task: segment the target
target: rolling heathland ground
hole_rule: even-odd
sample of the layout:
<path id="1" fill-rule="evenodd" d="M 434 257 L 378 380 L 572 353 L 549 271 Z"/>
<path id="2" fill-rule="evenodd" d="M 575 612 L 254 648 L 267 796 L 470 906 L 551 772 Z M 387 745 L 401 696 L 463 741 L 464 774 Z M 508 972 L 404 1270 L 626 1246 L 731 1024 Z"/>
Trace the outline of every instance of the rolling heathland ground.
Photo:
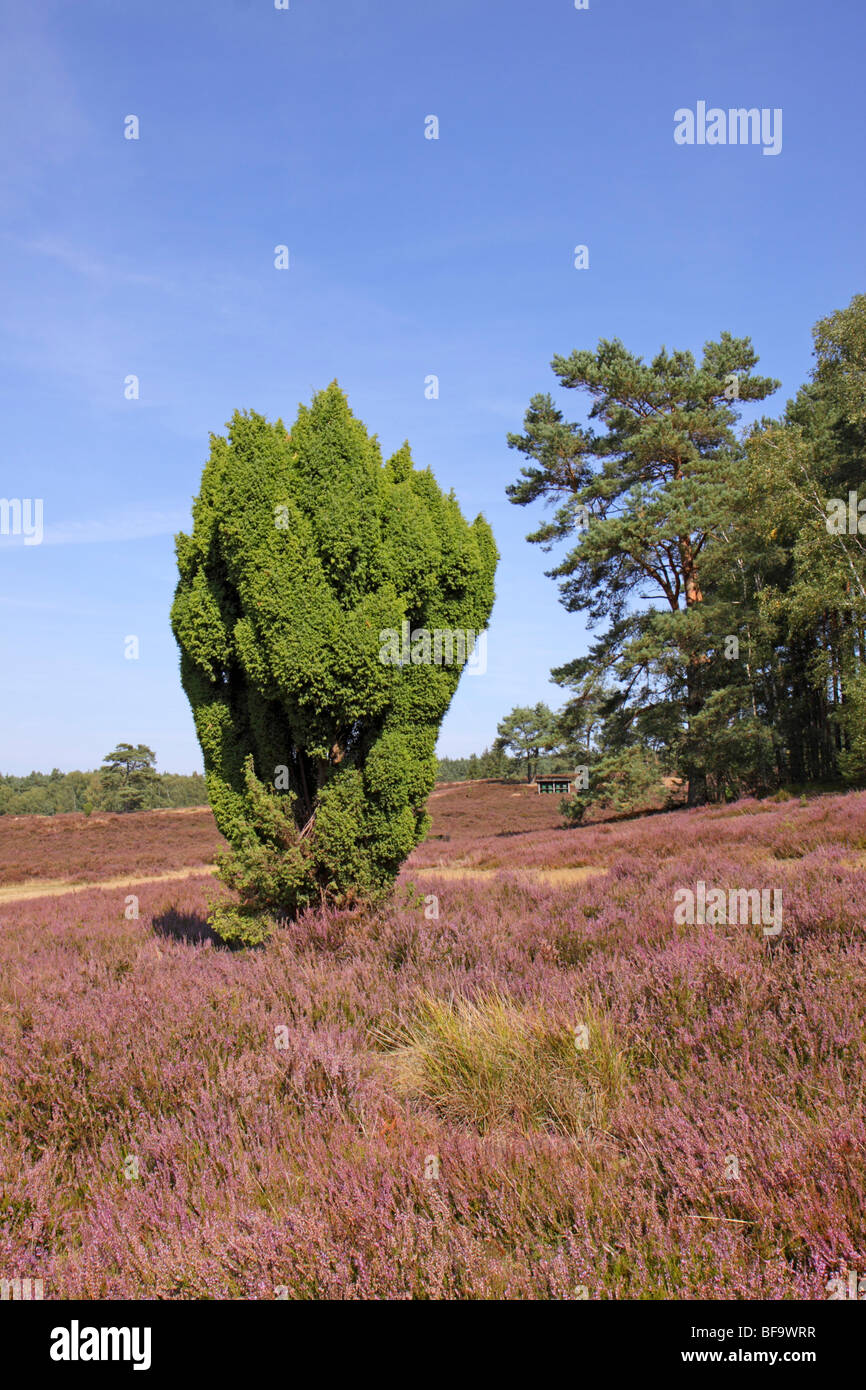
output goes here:
<path id="1" fill-rule="evenodd" d="M 489 783 L 438 787 L 430 801 L 434 828 L 403 871 L 393 902 L 375 911 L 310 912 L 256 952 L 232 953 L 212 941 L 204 921 L 209 898 L 222 891 L 206 870 L 221 842 L 207 811 L 3 819 L 0 830 L 0 1276 L 43 1278 L 45 1297 L 220 1298 L 329 1297 L 826 1298 L 831 1278 L 866 1271 L 866 931 L 866 792 L 781 803 L 755 802 L 561 830 L 556 802 L 523 788 Z M 700 881 L 725 888 L 774 889 L 783 895 L 783 931 L 769 938 L 759 925 L 676 925 L 673 894 Z"/>

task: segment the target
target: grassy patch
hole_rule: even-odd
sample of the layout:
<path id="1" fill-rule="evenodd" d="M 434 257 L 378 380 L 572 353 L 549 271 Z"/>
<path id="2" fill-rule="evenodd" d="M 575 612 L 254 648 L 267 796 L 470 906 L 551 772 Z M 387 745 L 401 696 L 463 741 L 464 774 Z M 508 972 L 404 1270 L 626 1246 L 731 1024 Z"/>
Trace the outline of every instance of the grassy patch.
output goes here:
<path id="1" fill-rule="evenodd" d="M 612 1104 L 622 1092 L 627 1078 L 625 1055 L 616 1046 L 606 1022 L 595 1014 L 569 1021 L 521 1005 L 495 991 L 474 1000 L 458 998 L 448 1000 L 422 995 L 415 1018 L 394 1031 L 377 1035 L 388 1051 L 386 1066 L 398 1095 L 431 1108 L 446 1121 L 483 1134 L 506 1126 L 528 1134 L 538 1130 L 576 1135 L 603 1123 Z"/>

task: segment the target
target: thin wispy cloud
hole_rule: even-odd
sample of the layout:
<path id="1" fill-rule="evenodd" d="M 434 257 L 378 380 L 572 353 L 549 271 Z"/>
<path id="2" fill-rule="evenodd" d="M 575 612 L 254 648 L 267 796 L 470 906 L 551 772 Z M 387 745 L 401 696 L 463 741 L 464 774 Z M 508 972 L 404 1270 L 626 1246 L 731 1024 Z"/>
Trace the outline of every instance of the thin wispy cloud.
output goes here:
<path id="1" fill-rule="evenodd" d="M 154 512 L 115 516 L 110 518 L 79 521 L 60 522 L 53 526 L 48 522 L 45 529 L 45 545 L 96 544 L 111 542 L 125 542 L 161 536 L 172 536 L 189 524 L 189 513 L 177 512 Z"/>
<path id="2" fill-rule="evenodd" d="M 159 277 L 133 270 L 105 259 L 55 238 L 45 237 L 21 243 L 23 248 L 30 253 L 55 260 L 75 273 L 87 278 L 105 288 L 123 285 L 140 285 L 161 290 L 171 290 L 174 286 Z"/>
<path id="3" fill-rule="evenodd" d="M 189 525 L 190 515 L 179 510 L 174 512 L 132 512 L 107 518 L 65 521 L 55 523 L 45 522 L 41 546 L 80 545 L 126 542 L 163 536 L 172 536 Z M 0 548 L 24 547 L 24 536 L 0 535 Z M 38 549 L 31 545 L 27 549 Z"/>

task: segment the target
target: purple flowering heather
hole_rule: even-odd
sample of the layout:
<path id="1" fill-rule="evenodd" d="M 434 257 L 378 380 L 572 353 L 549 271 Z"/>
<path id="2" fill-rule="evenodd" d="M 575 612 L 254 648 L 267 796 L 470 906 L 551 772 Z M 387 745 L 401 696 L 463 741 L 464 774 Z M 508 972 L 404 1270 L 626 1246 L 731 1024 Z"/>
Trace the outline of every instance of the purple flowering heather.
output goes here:
<path id="1" fill-rule="evenodd" d="M 225 890 L 203 877 L 0 903 L 0 1276 L 42 1278 L 45 1298 L 822 1298 L 840 1270 L 866 1272 L 866 1121 L 864 1117 L 866 933 L 866 793 L 817 798 L 806 805 L 749 802 L 562 831 L 555 809 L 509 786 L 486 786 L 433 793 L 434 832 L 407 864 L 392 904 L 372 912 L 308 912 L 259 950 L 235 954 L 212 942 L 204 923 L 209 898 Z M 779 890 L 785 903 L 782 930 L 771 938 L 756 924 L 677 924 L 674 894 L 701 881 L 728 890 Z M 545 880 L 543 869 L 604 869 L 604 873 Z M 160 871 L 155 840 L 141 874 Z M 139 917 L 125 916 L 129 893 L 139 896 Z M 132 880 L 136 816 L 128 816 Z"/>

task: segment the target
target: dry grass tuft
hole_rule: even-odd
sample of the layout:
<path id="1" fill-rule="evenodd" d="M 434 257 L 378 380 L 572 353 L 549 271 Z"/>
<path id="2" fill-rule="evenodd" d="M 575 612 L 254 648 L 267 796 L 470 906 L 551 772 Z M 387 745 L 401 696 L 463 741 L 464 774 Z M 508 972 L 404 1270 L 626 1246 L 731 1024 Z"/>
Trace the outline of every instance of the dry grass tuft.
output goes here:
<path id="1" fill-rule="evenodd" d="M 421 995 L 415 1019 L 389 1032 L 378 1032 L 376 1040 L 388 1050 L 386 1068 L 400 1097 L 433 1108 L 443 1120 L 483 1134 L 503 1128 L 577 1135 L 604 1124 L 611 1107 L 626 1088 L 627 1072 L 625 1054 L 616 1048 L 609 1026 L 596 1012 L 586 1009 L 573 1022 L 551 1017 L 541 1009 L 524 1007 L 496 991 L 472 1000 L 460 997 L 447 1000 Z"/>

